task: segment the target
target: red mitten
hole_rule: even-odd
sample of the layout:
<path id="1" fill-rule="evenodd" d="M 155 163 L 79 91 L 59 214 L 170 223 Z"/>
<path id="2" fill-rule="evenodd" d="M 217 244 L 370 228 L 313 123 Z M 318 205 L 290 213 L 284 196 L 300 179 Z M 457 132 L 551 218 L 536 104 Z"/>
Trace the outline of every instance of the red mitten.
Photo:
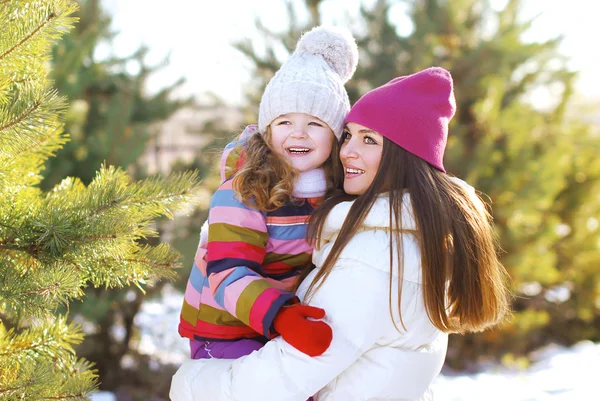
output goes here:
<path id="1" fill-rule="evenodd" d="M 332 340 L 332 329 L 328 324 L 322 321 L 316 321 L 310 320 L 307 318 L 320 319 L 325 316 L 325 310 L 307 305 L 295 304 L 288 306 L 283 306 L 279 311 L 275 317 L 273 325 L 275 330 L 291 345 L 300 351 L 310 356 L 317 356 L 323 354 L 329 346 Z"/>

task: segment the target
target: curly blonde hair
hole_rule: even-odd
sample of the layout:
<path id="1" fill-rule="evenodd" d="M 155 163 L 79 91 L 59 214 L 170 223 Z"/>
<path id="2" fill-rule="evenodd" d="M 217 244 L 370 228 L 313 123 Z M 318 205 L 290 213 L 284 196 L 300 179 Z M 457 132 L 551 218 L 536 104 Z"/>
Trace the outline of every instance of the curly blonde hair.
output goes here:
<path id="1" fill-rule="evenodd" d="M 292 194 L 299 173 L 284 157 L 277 153 L 270 147 L 271 137 L 271 130 L 268 126 L 263 134 L 257 133 L 248 139 L 245 150 L 246 158 L 244 165 L 234 176 L 232 184 L 235 193 L 243 203 L 250 207 L 268 212 L 273 211 L 285 205 L 294 201 Z M 340 168 L 339 157 L 339 146 L 338 142 L 334 136 L 331 154 L 323 165 L 327 178 L 336 176 Z"/>

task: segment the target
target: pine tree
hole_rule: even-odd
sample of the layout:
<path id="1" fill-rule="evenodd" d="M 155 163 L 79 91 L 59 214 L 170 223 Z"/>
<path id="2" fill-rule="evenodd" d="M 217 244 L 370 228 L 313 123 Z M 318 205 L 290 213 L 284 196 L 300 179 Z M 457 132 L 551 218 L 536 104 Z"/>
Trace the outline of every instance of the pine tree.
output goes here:
<path id="1" fill-rule="evenodd" d="M 416 0 L 408 3 L 377 0 L 372 7 L 361 7 L 360 21 L 354 24 L 362 29 L 355 33 L 360 53 L 359 68 L 346 86 L 352 101 L 368 90 L 395 78 L 435 65 L 448 69 L 453 74 L 458 111 L 451 125 L 445 165 L 450 173 L 465 179 L 485 194 L 491 205 L 502 248 L 502 260 L 510 273 L 515 294 L 514 315 L 498 329 L 475 335 L 452 336 L 448 362 L 458 368 L 485 355 L 524 354 L 551 341 L 569 344 L 584 339 L 600 340 L 600 309 L 598 302 L 600 274 L 597 269 L 600 261 L 598 218 L 600 214 L 600 168 L 598 135 L 580 119 L 568 114 L 576 74 L 568 69 L 558 50 L 560 38 L 529 44 L 523 38 L 533 22 L 522 19 L 522 1 L 511 0 L 498 12 L 485 0 Z M 291 50 L 300 33 L 325 18 L 319 15 L 319 0 L 306 0 L 305 5 L 310 17 L 308 21 L 299 21 L 295 13 L 290 12 L 289 32 L 271 32 L 258 20 L 257 25 L 265 40 L 265 52 L 260 52 L 248 41 L 236 45 L 256 65 L 248 98 L 251 110 L 256 111 L 260 94 L 280 64 L 274 49 L 282 47 Z M 400 35 L 398 22 L 390 19 L 393 7 L 404 7 L 413 27 L 411 32 Z M 547 92 L 545 108 L 532 103 L 532 93 Z M 561 299 L 556 293 L 568 294 Z"/>
<path id="2" fill-rule="evenodd" d="M 184 207 L 197 187 L 196 173 L 181 173 L 165 178 L 151 178 L 135 182 L 121 169 L 103 165 L 87 187 L 78 178 L 67 178 L 47 193 L 39 189 L 44 163 L 68 140 L 63 133 L 66 104 L 47 78 L 51 46 L 75 24 L 76 3 L 69 0 L 2 0 L 0 6 L 0 159 L 0 400 L 83 400 L 97 386 L 95 373 L 90 364 L 76 356 L 72 347 L 82 341 L 82 330 L 55 311 L 82 296 L 84 288 L 90 285 L 109 288 L 133 285 L 140 287 L 162 278 L 173 278 L 179 255 L 167 245 L 147 246 L 140 243 L 141 239 L 155 235 L 151 223 L 157 216 L 170 216 Z"/>
<path id="3" fill-rule="evenodd" d="M 98 56 L 98 50 L 112 47 L 116 35 L 111 30 L 111 17 L 105 12 L 99 0 L 77 0 L 79 8 L 74 14 L 79 23 L 52 47 L 50 78 L 58 92 L 68 100 L 64 130 L 71 139 L 44 166 L 41 189 L 51 189 L 66 175 L 78 178 L 86 185 L 93 180 L 95 172 L 103 163 L 124 168 L 137 179 L 147 176 L 144 166 L 138 162 L 152 139 L 159 134 L 162 122 L 183 106 L 191 103 L 185 99 L 171 99 L 172 92 L 183 83 L 182 79 L 152 95 L 148 94 L 145 87 L 148 80 L 155 72 L 168 64 L 168 57 L 156 65 L 146 63 L 148 48 L 143 46 L 130 55 L 121 58 L 110 55 Z M 121 288 L 103 289 L 94 287 L 85 289 L 85 298 L 69 306 L 69 318 L 95 329 L 87 331 L 84 341 L 76 347 L 77 353 L 94 363 L 100 377 L 103 389 L 114 389 L 123 379 L 122 358 L 133 353 L 131 344 L 136 334 L 135 318 L 145 298 Z M 164 282 L 146 289 L 148 298 L 160 292 Z M 165 224 L 164 219 L 156 222 L 157 231 L 163 236 Z M 124 329 L 124 336 L 111 335 L 117 330 Z M 159 243 L 158 237 L 146 240 L 151 244 Z"/>

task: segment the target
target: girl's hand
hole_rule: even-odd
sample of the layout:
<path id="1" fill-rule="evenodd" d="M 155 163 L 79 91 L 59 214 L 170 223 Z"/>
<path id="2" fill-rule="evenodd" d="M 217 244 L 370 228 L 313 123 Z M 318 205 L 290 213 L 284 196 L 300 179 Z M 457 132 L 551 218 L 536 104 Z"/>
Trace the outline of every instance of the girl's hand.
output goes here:
<path id="1" fill-rule="evenodd" d="M 300 351 L 310 356 L 317 356 L 323 354 L 329 346 L 332 340 L 332 329 L 328 324 L 322 321 L 309 320 L 309 318 L 316 319 L 322 319 L 325 315 L 325 310 L 307 305 L 295 304 L 289 306 L 285 306 L 281 308 L 275 317 L 274 322 L 274 329 L 291 345 Z"/>

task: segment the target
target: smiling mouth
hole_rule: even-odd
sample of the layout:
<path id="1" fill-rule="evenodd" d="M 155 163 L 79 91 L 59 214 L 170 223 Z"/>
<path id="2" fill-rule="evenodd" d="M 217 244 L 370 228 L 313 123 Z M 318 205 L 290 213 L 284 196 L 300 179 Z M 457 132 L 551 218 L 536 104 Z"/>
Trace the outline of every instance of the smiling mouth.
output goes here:
<path id="1" fill-rule="evenodd" d="M 351 168 L 346 168 L 345 170 L 347 174 L 364 174 L 365 172 L 364 170 Z"/>
<path id="2" fill-rule="evenodd" d="M 312 150 L 312 149 L 301 147 L 291 147 L 286 149 L 289 153 L 297 155 L 306 154 L 310 153 Z"/>

